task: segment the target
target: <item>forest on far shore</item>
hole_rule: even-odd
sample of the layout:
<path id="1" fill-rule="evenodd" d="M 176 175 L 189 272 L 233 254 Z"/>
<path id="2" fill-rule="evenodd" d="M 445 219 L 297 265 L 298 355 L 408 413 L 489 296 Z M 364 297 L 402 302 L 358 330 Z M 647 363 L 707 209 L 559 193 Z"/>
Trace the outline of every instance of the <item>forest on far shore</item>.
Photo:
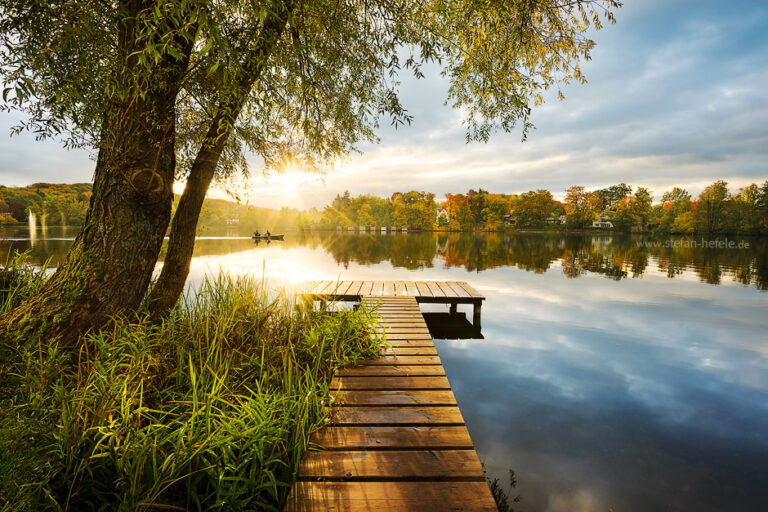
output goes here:
<path id="1" fill-rule="evenodd" d="M 629 232 L 743 234 L 749 235 L 768 234 L 768 181 L 730 191 L 726 181 L 719 180 L 711 184 L 695 197 L 683 188 L 675 187 L 656 198 L 644 187 L 634 188 L 624 183 L 590 191 L 580 186 L 573 186 L 566 191 L 563 201 L 556 200 L 550 191 L 541 189 L 518 194 L 492 193 L 482 189 L 455 194 L 446 194 L 443 200 L 437 200 L 434 194 L 421 191 L 396 192 L 389 197 L 366 195 L 351 196 L 347 190 L 322 209 L 264 208 L 221 199 L 205 199 L 198 226 L 200 231 L 225 227 L 262 230 L 319 229 L 380 226 L 406 227 L 413 230 L 470 231 L 478 230 L 489 231 L 524 229 L 544 229 L 557 230 L 593 228 L 596 220 L 605 229 Z M 91 194 L 91 183 L 63 184 L 37 183 L 24 187 L 0 187 L 0 224 L 27 223 L 31 211 L 38 223 L 50 225 L 79 225 L 83 223 Z M 174 210 L 179 198 L 175 196 Z"/>

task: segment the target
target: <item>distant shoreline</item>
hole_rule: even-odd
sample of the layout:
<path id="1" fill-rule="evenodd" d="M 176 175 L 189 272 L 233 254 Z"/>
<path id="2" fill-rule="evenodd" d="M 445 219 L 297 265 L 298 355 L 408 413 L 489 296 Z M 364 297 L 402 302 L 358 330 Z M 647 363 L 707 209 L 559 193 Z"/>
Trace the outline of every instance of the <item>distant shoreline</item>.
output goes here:
<path id="1" fill-rule="evenodd" d="M 287 232 L 336 232 L 346 234 L 394 234 L 398 235 L 424 233 L 440 233 L 511 234 L 552 234 L 575 235 L 619 235 L 653 237 L 673 236 L 678 237 L 695 237 L 706 236 L 710 237 L 725 236 L 737 236 L 757 239 L 768 238 L 768 235 L 757 233 L 727 232 L 717 232 L 707 233 L 703 232 L 685 233 L 680 233 L 660 231 L 639 231 L 635 232 L 604 228 L 506 228 L 499 230 L 487 230 L 483 229 L 467 230 L 455 230 L 439 229 L 429 230 L 408 228 L 406 232 L 402 232 L 400 229 L 383 231 L 379 229 L 361 231 L 357 229 L 350 231 L 346 229 L 340 230 L 328 227 L 312 226 L 308 227 L 291 227 L 283 230 Z M 198 226 L 198 230 L 230 230 L 237 229 L 230 225 L 204 225 Z M 0 224 L 0 228 L 29 229 L 29 225 L 25 223 Z M 45 229 L 80 228 L 83 225 L 48 225 Z M 207 235 L 199 234 L 196 238 L 204 239 Z M 240 236 L 244 238 L 250 238 L 246 235 Z"/>

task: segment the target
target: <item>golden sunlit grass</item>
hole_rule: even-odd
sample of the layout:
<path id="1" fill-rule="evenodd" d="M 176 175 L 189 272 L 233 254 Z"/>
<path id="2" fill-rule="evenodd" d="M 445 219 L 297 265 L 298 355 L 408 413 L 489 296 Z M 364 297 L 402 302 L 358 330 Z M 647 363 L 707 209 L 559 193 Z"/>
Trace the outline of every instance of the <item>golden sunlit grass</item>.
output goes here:
<path id="1" fill-rule="evenodd" d="M 353 311 L 317 310 L 281 291 L 268 292 L 263 281 L 221 274 L 204 280 L 195 293 L 187 296 L 168 321 L 156 326 L 143 319 L 118 319 L 108 329 L 86 335 L 75 359 L 54 345 L 28 347 L 17 358 L 0 366 L 0 376 L 14 384 L 0 389 L 0 511 L 137 509 L 209 510 L 280 510 L 312 431 L 322 425 L 329 396 L 329 382 L 335 367 L 376 355 L 379 341 L 371 336 L 371 313 L 363 308 Z M 21 294 L 11 290 L 0 304 L 11 306 Z M 21 274 L 13 286 L 19 288 L 33 274 Z"/>

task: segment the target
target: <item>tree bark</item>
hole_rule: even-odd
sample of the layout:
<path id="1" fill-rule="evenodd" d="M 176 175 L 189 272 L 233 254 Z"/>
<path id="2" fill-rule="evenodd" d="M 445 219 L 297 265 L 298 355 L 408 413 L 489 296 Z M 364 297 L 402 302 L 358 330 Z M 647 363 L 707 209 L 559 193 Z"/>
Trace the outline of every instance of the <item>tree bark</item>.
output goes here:
<path id="1" fill-rule="evenodd" d="M 197 154 L 190 171 L 189 176 L 172 222 L 168 248 L 160 276 L 150 293 L 151 315 L 153 321 L 159 321 L 172 310 L 183 290 L 189 271 L 195 240 L 196 228 L 203 202 L 212 179 L 227 137 L 220 137 L 213 147 L 204 146 Z M 215 137 L 218 130 L 218 122 L 213 121 L 205 141 Z"/>
<path id="2" fill-rule="evenodd" d="M 286 27 L 292 7 L 292 2 L 278 2 L 272 11 L 274 15 L 268 18 L 263 27 L 258 40 L 246 58 L 240 74 L 235 80 L 235 87 L 227 99 L 220 104 L 191 168 L 187 182 L 172 222 L 168 248 L 159 279 L 150 293 L 149 300 L 153 321 L 159 321 L 173 309 L 183 291 L 188 276 L 195 243 L 196 230 L 201 208 L 225 145 L 234 128 L 235 122 L 263 68 Z"/>
<path id="3" fill-rule="evenodd" d="M 113 315 L 137 307 L 146 292 L 170 218 L 175 167 L 175 102 L 192 43 L 190 38 L 185 59 L 167 58 L 158 65 L 144 96 L 113 101 L 106 109 L 101 146 L 97 158 L 92 195 L 84 224 L 64 262 L 39 292 L 0 319 L 0 340 L 12 347 L 27 343 L 48 343 L 56 339 L 66 345 L 73 345 L 83 331 L 100 328 Z M 117 74 L 127 81 L 131 79 L 132 54 L 135 50 L 136 38 L 134 23 L 135 13 L 144 8 L 143 2 L 129 1 L 125 4 L 130 13 L 119 29 L 118 47 L 124 60 Z"/>

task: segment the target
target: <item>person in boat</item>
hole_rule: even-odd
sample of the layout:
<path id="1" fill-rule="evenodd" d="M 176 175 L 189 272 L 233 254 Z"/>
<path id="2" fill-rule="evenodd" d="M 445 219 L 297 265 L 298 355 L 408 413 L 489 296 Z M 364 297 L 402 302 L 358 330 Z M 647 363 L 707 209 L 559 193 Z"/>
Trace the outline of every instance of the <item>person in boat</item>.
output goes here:
<path id="1" fill-rule="evenodd" d="M 255 231 L 253 234 L 254 237 L 257 238 L 261 237 L 260 233 L 259 231 Z"/>
<path id="2" fill-rule="evenodd" d="M 268 239 L 271 235 L 271 233 L 267 230 L 265 234 L 265 235 Z"/>

